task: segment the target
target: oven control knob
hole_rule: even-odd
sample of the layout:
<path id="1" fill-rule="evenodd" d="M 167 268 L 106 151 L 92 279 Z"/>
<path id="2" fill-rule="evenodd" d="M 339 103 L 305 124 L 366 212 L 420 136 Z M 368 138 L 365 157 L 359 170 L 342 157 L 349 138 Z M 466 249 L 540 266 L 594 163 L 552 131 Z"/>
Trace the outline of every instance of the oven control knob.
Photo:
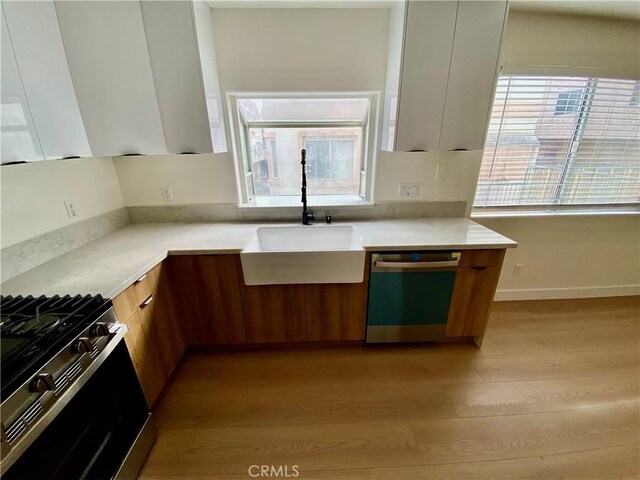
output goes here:
<path id="1" fill-rule="evenodd" d="M 91 336 L 96 337 L 109 336 L 110 334 L 109 326 L 107 323 L 103 322 L 96 322 L 98 323 L 94 324 L 90 331 L 91 335 Z"/>
<path id="2" fill-rule="evenodd" d="M 92 345 L 89 339 L 85 337 L 81 337 L 74 341 L 71 348 L 73 353 L 81 353 L 79 354 L 90 352 L 92 349 Z"/>
<path id="3" fill-rule="evenodd" d="M 52 375 L 47 373 L 41 373 L 36 376 L 32 381 L 29 388 L 30 391 L 35 392 L 42 393 L 48 390 L 55 390 L 55 382 Z"/>

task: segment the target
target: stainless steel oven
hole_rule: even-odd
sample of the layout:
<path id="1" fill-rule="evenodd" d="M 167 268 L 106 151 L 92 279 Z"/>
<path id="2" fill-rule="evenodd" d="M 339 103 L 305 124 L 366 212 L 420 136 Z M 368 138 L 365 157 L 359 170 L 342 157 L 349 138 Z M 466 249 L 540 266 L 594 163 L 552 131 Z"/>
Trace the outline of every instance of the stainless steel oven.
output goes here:
<path id="1" fill-rule="evenodd" d="M 1 297 L 0 331 L 3 349 L 2 356 L 1 468 L 3 480 L 47 479 L 56 480 L 94 480 L 135 479 L 140 468 L 156 437 L 155 427 L 123 338 L 127 330 L 125 325 L 117 323 L 110 300 L 97 297 L 66 297 Z"/>

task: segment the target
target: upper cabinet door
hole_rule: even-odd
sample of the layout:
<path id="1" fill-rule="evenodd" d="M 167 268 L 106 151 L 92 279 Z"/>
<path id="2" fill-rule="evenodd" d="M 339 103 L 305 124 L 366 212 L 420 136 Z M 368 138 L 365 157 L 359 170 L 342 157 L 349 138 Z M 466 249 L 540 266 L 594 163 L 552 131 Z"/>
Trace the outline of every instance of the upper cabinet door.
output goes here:
<path id="1" fill-rule="evenodd" d="M 439 149 L 444 150 L 479 150 L 483 148 L 489 114 L 492 104 L 497 76 L 499 72 L 499 55 L 507 9 L 507 1 L 459 1 L 455 35 Z"/>
<path id="2" fill-rule="evenodd" d="M 56 1 L 56 7 L 61 33 L 78 102 L 93 155 L 156 154 L 167 153 L 162 124 L 147 47 L 140 4 L 133 1 Z"/>
<path id="3" fill-rule="evenodd" d="M 227 145 L 222 96 L 219 82 L 212 16 L 212 10 L 204 0 L 196 0 L 192 2 L 201 71 L 213 147 L 215 153 L 227 152 Z"/>
<path id="4" fill-rule="evenodd" d="M 167 148 L 170 153 L 209 153 L 213 151 L 199 59 L 198 49 L 191 2 L 179 1 L 141 1 L 142 14 L 160 112 L 164 129 Z"/>
<path id="5" fill-rule="evenodd" d="M 0 105 L 1 121 L 0 125 L 1 139 L 0 161 L 4 164 L 14 162 L 44 160 L 44 158 L 25 93 L 16 61 L 3 9 L 1 9 L 0 42 Z"/>
<path id="6" fill-rule="evenodd" d="M 55 9 L 53 2 L 47 1 L 4 1 L 3 5 L 11 41 L 24 88 L 28 100 L 36 130 L 46 159 L 53 159 L 69 157 L 89 157 L 91 153 L 68 67 Z"/>
<path id="7" fill-rule="evenodd" d="M 391 9 L 388 49 L 387 78 L 382 145 L 385 150 L 403 151 L 456 150 L 477 150 L 482 148 L 497 75 L 500 48 L 506 16 L 506 1 L 439 1 L 399 0 Z"/>
<path id="8" fill-rule="evenodd" d="M 395 134 L 395 150 L 406 151 L 437 150 L 440 137 L 447 87 L 447 82 L 455 32 L 457 3 L 448 1 L 410 1 L 408 5 L 404 38 L 404 49 L 402 59 L 402 70 L 398 103 L 397 124 Z"/>

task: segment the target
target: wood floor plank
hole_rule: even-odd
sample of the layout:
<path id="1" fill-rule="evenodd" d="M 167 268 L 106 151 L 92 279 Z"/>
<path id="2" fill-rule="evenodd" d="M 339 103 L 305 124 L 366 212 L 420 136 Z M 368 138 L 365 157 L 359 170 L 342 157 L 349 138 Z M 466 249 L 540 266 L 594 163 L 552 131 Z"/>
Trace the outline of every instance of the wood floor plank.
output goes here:
<path id="1" fill-rule="evenodd" d="M 243 387 L 248 384 L 271 387 L 286 386 L 294 383 L 308 386 L 345 384 L 354 387 L 364 384 L 392 384 L 398 381 L 439 383 L 460 382 L 478 382 L 482 380 L 475 367 L 479 357 L 484 354 L 473 345 L 464 345 L 447 347 L 426 344 L 401 347 L 356 346 L 331 348 L 308 346 L 295 348 L 229 353 L 201 353 L 188 355 L 181 364 L 173 389 L 181 391 L 214 391 L 223 386 Z"/>
<path id="2" fill-rule="evenodd" d="M 556 479 L 573 480 L 637 480 L 640 470 L 640 450 L 637 443 L 634 444 L 583 451 L 505 460 L 410 467 L 370 469 L 371 480 L 506 480 L 552 480 Z"/>
<path id="3" fill-rule="evenodd" d="M 489 416 L 547 412 L 596 407 L 637 402 L 640 395 L 640 376 L 628 375 L 606 375 L 604 376 L 488 383 L 454 384 L 441 386 L 452 402 L 458 415 L 462 417 L 475 416 Z"/>
<path id="4" fill-rule="evenodd" d="M 160 430 L 158 438 L 143 469 L 142 476 L 167 475 L 192 475 L 238 473 L 245 473 L 251 465 L 299 465 L 301 470 L 330 470 L 340 468 L 361 468 L 420 464 L 418 451 L 410 428 L 406 421 L 284 427 L 272 427 Z"/>
<path id="5" fill-rule="evenodd" d="M 347 469 L 314 471 L 298 470 L 298 476 L 293 476 L 293 471 L 290 466 L 288 471 L 289 476 L 285 477 L 284 473 L 278 477 L 270 477 L 272 478 L 298 478 L 301 480 L 370 480 L 369 469 Z M 138 477 L 138 480 L 249 480 L 260 477 L 251 477 L 248 471 L 243 473 L 239 473 L 207 475 L 190 475 L 186 476 L 182 475 L 174 476 L 160 475 L 148 476 L 146 475 Z M 252 471 L 253 475 L 257 471 L 255 467 Z M 276 468 L 281 467 L 278 464 Z"/>
<path id="6" fill-rule="evenodd" d="M 630 352 L 619 352 L 615 348 L 610 349 L 588 350 L 573 352 L 562 352 L 538 354 L 508 355 L 486 355 L 478 358 L 475 367 L 483 380 L 488 382 L 530 380 L 541 379 L 583 377 L 598 375 L 625 374 L 637 376 L 640 369 L 640 357 L 638 351 Z"/>
<path id="7" fill-rule="evenodd" d="M 640 409 L 638 403 L 607 407 L 524 415 L 476 417 L 442 420 L 409 420 L 424 464 L 436 464 L 487 461 L 555 454 L 613 446 L 626 445 L 638 441 L 640 431 L 639 420 Z"/>
<path id="8" fill-rule="evenodd" d="M 361 384 L 354 391 L 354 385 L 345 383 L 318 385 L 297 384 L 270 386 L 259 388 L 250 385 L 245 388 L 222 386 L 215 392 L 200 393 L 175 391 L 168 392 L 158 410 L 158 424 L 160 428 L 172 429 L 179 428 L 210 428 L 228 426 L 260 426 L 309 425 L 327 423 L 346 423 L 395 420 L 411 417 L 448 418 L 457 416 L 452 403 L 439 384 L 424 381 L 411 383 L 397 381 L 393 385 Z M 193 384 L 189 390 L 196 390 Z M 189 404 L 188 410 L 182 407 Z"/>

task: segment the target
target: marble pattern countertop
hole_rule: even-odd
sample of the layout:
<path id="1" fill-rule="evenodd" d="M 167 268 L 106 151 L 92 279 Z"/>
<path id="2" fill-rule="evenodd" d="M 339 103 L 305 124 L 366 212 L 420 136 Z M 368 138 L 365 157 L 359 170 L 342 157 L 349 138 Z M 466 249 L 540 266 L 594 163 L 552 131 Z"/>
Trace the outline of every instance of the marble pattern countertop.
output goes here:
<path id="1" fill-rule="evenodd" d="M 106 297 L 114 297 L 169 255 L 184 254 L 206 254 L 239 253 L 255 233 L 257 226 L 276 225 L 295 225 L 290 223 L 274 224 L 238 223 L 164 224 L 133 224 L 115 231 L 10 279 L 0 285 L 1 295 L 101 294 Z M 424 218 L 343 222 L 337 224 L 349 224 L 353 226 L 364 248 L 372 251 L 387 250 L 513 248 L 517 246 L 516 242 L 466 218 Z M 318 224 L 307 228 L 322 228 L 322 224 Z"/>

